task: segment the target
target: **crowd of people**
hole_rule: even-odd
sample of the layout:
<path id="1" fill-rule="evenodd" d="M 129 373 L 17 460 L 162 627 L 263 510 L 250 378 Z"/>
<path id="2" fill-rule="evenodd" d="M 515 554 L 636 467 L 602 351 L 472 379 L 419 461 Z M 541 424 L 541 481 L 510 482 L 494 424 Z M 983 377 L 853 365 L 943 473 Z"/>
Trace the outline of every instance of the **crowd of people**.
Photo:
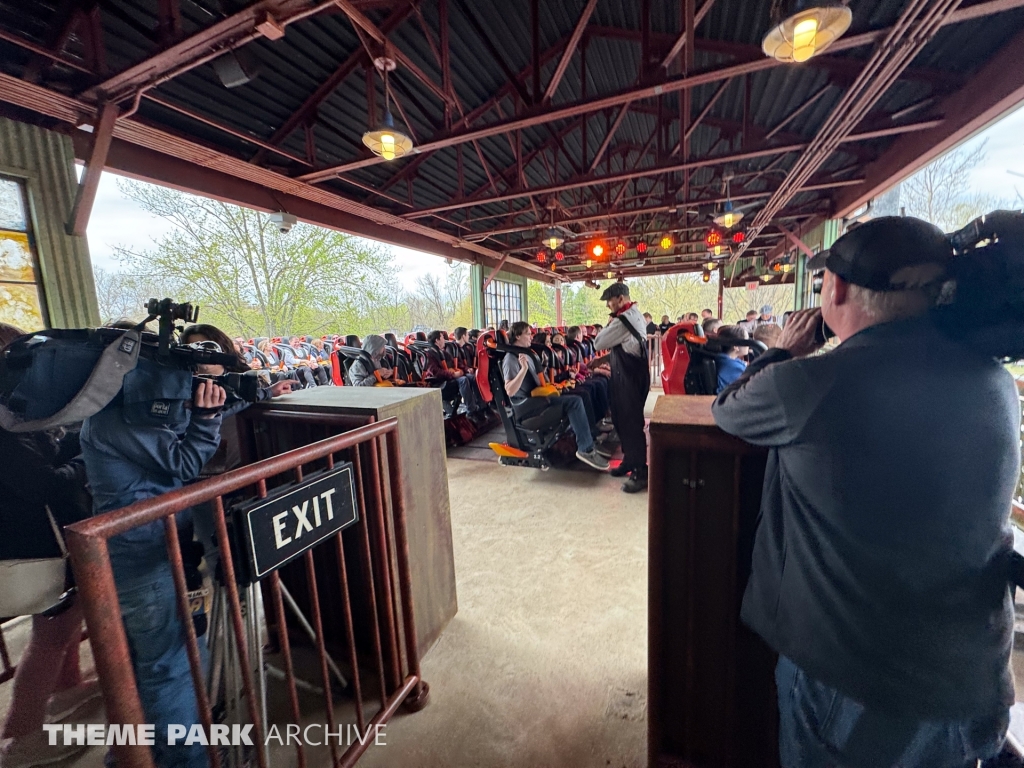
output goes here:
<path id="1" fill-rule="evenodd" d="M 848 232 L 809 266 L 824 271 L 821 308 L 795 312 L 781 328 L 770 305 L 726 325 L 708 309 L 679 317 L 717 341 L 718 394 L 711 411 L 720 429 L 769 451 L 751 568 L 742 603 L 742 620 L 780 655 L 776 671 L 781 764 L 787 767 L 866 766 L 961 768 L 997 754 L 1005 738 L 1014 691 L 1009 665 L 1014 622 L 1006 559 L 1013 553 L 1006 512 L 1019 475 L 1020 407 L 1016 385 L 1000 363 L 941 332 L 927 315 L 940 294 L 951 247 L 941 231 L 916 219 L 896 218 L 872 221 Z M 124 398 L 88 418 L 80 428 L 15 434 L 0 429 L 0 458 L 11 471 L 0 474 L 6 502 L 0 509 L 0 559 L 58 556 L 60 526 L 174 490 L 205 475 L 233 468 L 238 459 L 216 457 L 225 420 L 247 406 L 208 377 L 253 370 L 264 381 L 257 399 L 270 399 L 296 387 L 393 385 L 404 381 L 438 387 L 470 415 L 488 411 L 476 381 L 478 332 L 460 328 L 399 340 L 389 335 L 231 339 L 213 326 L 195 325 L 181 333 L 181 344 L 236 354 L 231 365 L 204 365 L 185 412 L 162 423 L 141 423 Z M 569 422 L 580 459 L 589 466 L 627 479 L 622 490 L 633 493 L 648 488 L 647 448 L 643 410 L 650 388 L 650 345 L 676 324 L 641 313 L 621 281 L 602 294 L 611 315 L 607 326 L 536 329 L 523 321 L 493 329 L 505 389 L 515 417 L 526 421 L 546 411 Z M 200 722 L 162 524 L 152 523 L 112 538 L 109 546 L 131 659 L 147 721 L 157 725 Z M 96 681 L 83 681 L 77 660 L 83 613 L 72 594 L 33 618 L 33 634 L 15 675 L 11 708 L 0 736 L 2 768 L 52 762 L 85 745 L 46 746 L 42 723 L 65 716 L 97 694 Z M 206 752 L 199 744 L 170 746 L 157 741 L 153 754 L 159 767 L 205 768 Z M 561 367 L 544 364 L 584 339 L 595 354 Z M 818 332 L 827 323 L 841 342 L 825 355 Z M 744 344 L 751 337 L 769 349 L 748 364 Z M 608 434 L 620 441 L 624 460 L 611 468 Z M 21 332 L 0 324 L 0 351 Z"/>

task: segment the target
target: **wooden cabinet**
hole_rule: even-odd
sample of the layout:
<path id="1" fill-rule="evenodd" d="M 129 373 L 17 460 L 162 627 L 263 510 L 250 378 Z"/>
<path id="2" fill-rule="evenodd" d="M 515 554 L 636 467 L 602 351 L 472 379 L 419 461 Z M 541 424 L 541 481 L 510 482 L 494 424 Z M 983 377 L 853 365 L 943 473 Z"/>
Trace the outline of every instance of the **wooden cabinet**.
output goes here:
<path id="1" fill-rule="evenodd" d="M 659 399 L 650 425 L 651 443 L 649 512 L 649 767 L 686 766 L 692 768 L 777 768 L 777 708 L 774 681 L 775 655 L 767 645 L 739 621 L 739 610 L 750 567 L 751 550 L 764 475 L 766 452 L 719 431 L 711 416 L 712 397 L 666 396 Z"/>
<path id="2" fill-rule="evenodd" d="M 419 656 L 423 657 L 438 640 L 444 628 L 457 612 L 457 603 L 443 418 L 440 390 L 422 388 L 322 387 L 300 391 L 254 406 L 243 412 L 239 427 L 242 458 L 246 463 L 278 454 L 375 421 L 397 417 L 402 460 L 401 472 L 404 486 L 408 530 L 412 601 L 414 608 Z M 342 637 L 341 618 L 328 611 L 324 618 L 326 633 L 332 637 Z M 363 470 L 366 487 L 371 487 L 372 471 L 368 456 L 364 456 Z M 385 472 L 392 470 L 382 456 Z M 350 578 L 358 583 L 360 576 L 355 572 Z M 337 570 L 331 561 L 326 565 Z"/>

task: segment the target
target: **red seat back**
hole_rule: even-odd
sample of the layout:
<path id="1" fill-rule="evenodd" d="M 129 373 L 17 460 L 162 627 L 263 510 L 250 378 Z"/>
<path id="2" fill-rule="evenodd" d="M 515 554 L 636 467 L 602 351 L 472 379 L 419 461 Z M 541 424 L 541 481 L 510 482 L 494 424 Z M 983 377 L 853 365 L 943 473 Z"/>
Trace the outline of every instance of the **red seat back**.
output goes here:
<path id="1" fill-rule="evenodd" d="M 686 344 L 678 341 L 679 333 L 687 333 L 697 336 L 696 323 L 679 323 L 673 326 L 664 333 L 661 340 L 662 348 L 662 387 L 666 395 L 686 394 L 684 382 L 691 358 Z"/>

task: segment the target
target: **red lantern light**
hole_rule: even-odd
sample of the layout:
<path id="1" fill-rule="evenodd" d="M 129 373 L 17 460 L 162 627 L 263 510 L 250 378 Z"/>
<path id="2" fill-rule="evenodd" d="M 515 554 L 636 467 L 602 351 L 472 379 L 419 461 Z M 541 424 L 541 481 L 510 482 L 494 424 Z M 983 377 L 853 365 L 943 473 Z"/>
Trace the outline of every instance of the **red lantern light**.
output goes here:
<path id="1" fill-rule="evenodd" d="M 547 256 L 546 252 L 542 251 L 541 251 L 537 253 L 537 260 L 542 263 L 547 261 Z"/>
<path id="2" fill-rule="evenodd" d="M 627 248 L 625 243 L 623 241 L 619 241 L 615 246 L 614 251 L 616 255 L 621 256 L 625 253 Z"/>
<path id="3" fill-rule="evenodd" d="M 598 242 L 591 247 L 591 251 L 592 255 L 596 258 L 600 258 L 604 253 L 604 246 Z"/>
<path id="4" fill-rule="evenodd" d="M 705 244 L 710 248 L 722 244 L 722 233 L 716 229 L 710 229 L 705 237 Z"/>
<path id="5" fill-rule="evenodd" d="M 564 254 L 561 250 L 555 252 L 555 259 L 558 261 L 563 261 L 564 259 Z"/>
<path id="6" fill-rule="evenodd" d="M 745 233 L 742 231 L 737 231 L 733 233 L 732 238 L 733 243 L 739 244 L 745 242 Z"/>
<path id="7" fill-rule="evenodd" d="M 648 248 L 647 244 L 643 239 L 637 243 L 636 250 L 638 254 L 643 254 L 647 252 Z"/>

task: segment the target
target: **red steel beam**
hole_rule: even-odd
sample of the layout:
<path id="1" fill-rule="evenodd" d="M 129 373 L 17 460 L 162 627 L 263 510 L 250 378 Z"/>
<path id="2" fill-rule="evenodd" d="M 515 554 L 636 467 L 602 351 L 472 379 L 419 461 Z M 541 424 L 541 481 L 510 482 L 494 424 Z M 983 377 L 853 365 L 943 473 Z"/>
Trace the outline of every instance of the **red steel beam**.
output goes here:
<path id="1" fill-rule="evenodd" d="M 602 143 L 598 149 L 592 162 L 589 168 L 591 174 L 597 167 L 608 148 L 630 107 L 630 102 L 626 102 L 621 107 L 614 121 L 610 126 Z"/>
<path id="2" fill-rule="evenodd" d="M 597 0 L 588 0 L 579 18 L 562 56 L 554 72 L 542 99 L 546 103 L 551 101 L 578 46 L 584 31 L 597 4 Z"/>
<path id="3" fill-rule="evenodd" d="M 105 100 L 122 100 L 141 88 L 151 88 L 262 36 L 256 25 L 262 22 L 267 13 L 271 13 L 279 24 L 283 26 L 315 14 L 333 5 L 333 0 L 322 1 L 311 7 L 308 0 L 262 0 L 238 12 L 83 92 L 80 97 L 88 101 Z"/>
<path id="4" fill-rule="evenodd" d="M 692 34 L 693 30 L 687 29 L 684 23 L 684 27 L 673 44 L 661 63 L 661 67 L 667 70 L 675 59 L 683 49 Z M 710 10 L 716 0 L 705 0 L 699 11 L 694 15 L 694 26 L 700 23 Z"/>
<path id="5" fill-rule="evenodd" d="M 637 100 L 695 87 L 707 83 L 774 68 L 783 64 L 773 59 L 763 58 L 722 68 L 690 77 L 674 78 L 660 84 L 631 89 L 609 96 L 587 100 L 555 110 L 537 112 L 474 130 L 467 130 L 440 137 L 419 147 L 420 154 L 464 142 L 491 136 L 625 104 Z M 992 0 L 967 9 L 956 11 L 943 21 L 944 26 L 1024 6 L 1024 0 Z M 383 162 L 380 158 L 370 158 L 343 164 L 300 177 L 304 181 L 315 183 L 329 178 L 336 174 Z M 868 45 L 890 32 L 891 27 L 840 39 L 829 48 L 833 53 Z M 520 91 L 524 91 L 523 86 L 517 82 Z M 485 105 L 490 109 L 493 99 Z M 621 30 L 627 34 L 636 34 L 626 30 Z M 499 64 L 505 64 L 499 55 Z M 469 16 L 471 23 L 476 17 Z"/>
<path id="6" fill-rule="evenodd" d="M 832 87 L 832 83 L 827 83 L 822 87 L 789 113 L 775 126 L 767 132 L 763 138 L 766 141 L 770 139 L 780 131 L 800 114 L 815 103 L 826 92 Z"/>
<path id="7" fill-rule="evenodd" d="M 909 133 L 894 142 L 879 158 L 864 169 L 866 178 L 862 185 L 846 190 L 835 198 L 836 216 L 846 216 L 871 199 L 921 168 L 937 157 L 984 128 L 1024 101 L 1024 69 L 1020 64 L 1020 52 L 1024 47 L 1024 32 L 1018 34 L 989 60 L 961 90 L 943 100 L 938 108 L 945 116 L 944 120 L 929 129 Z"/>
<path id="8" fill-rule="evenodd" d="M 353 25 L 362 30 L 385 49 L 385 54 L 393 57 L 418 80 L 446 104 L 452 104 L 452 96 L 428 76 L 402 51 L 389 41 L 385 33 L 380 29 L 348 0 L 333 0 L 351 21 Z"/>
<path id="9" fill-rule="evenodd" d="M 88 223 L 100 180 L 111 144 L 113 130 L 119 114 L 118 107 L 113 103 L 107 103 L 101 109 L 99 119 L 94 128 L 92 145 L 87 158 L 81 180 L 78 186 L 70 218 L 66 228 L 69 235 L 78 236 L 85 236 Z"/>
<path id="10" fill-rule="evenodd" d="M 687 162 L 678 162 L 608 175 L 594 176 L 590 175 L 547 187 L 510 191 L 498 196 L 450 202 L 440 206 L 422 209 L 405 214 L 405 218 L 415 218 L 443 211 L 488 204 L 535 195 L 549 195 L 580 187 L 614 184 L 636 178 L 690 170 L 710 166 L 732 163 L 755 158 L 804 150 L 808 146 L 807 142 L 762 148 L 740 153 L 706 157 Z M 841 143 L 854 142 L 889 135 L 919 130 L 922 124 L 908 124 L 878 131 L 854 134 L 844 137 Z M 937 121 L 928 121 L 923 125 L 932 126 Z"/>
<path id="11" fill-rule="evenodd" d="M 268 143 L 277 146 L 306 121 L 340 84 L 351 75 L 360 64 L 368 61 L 366 52 L 362 49 L 357 49 L 319 86 L 270 138 Z M 381 25 L 381 32 L 389 34 L 408 18 L 414 7 L 412 2 L 393 11 Z M 261 152 L 253 158 L 253 162 L 259 163 L 265 154 Z"/>

